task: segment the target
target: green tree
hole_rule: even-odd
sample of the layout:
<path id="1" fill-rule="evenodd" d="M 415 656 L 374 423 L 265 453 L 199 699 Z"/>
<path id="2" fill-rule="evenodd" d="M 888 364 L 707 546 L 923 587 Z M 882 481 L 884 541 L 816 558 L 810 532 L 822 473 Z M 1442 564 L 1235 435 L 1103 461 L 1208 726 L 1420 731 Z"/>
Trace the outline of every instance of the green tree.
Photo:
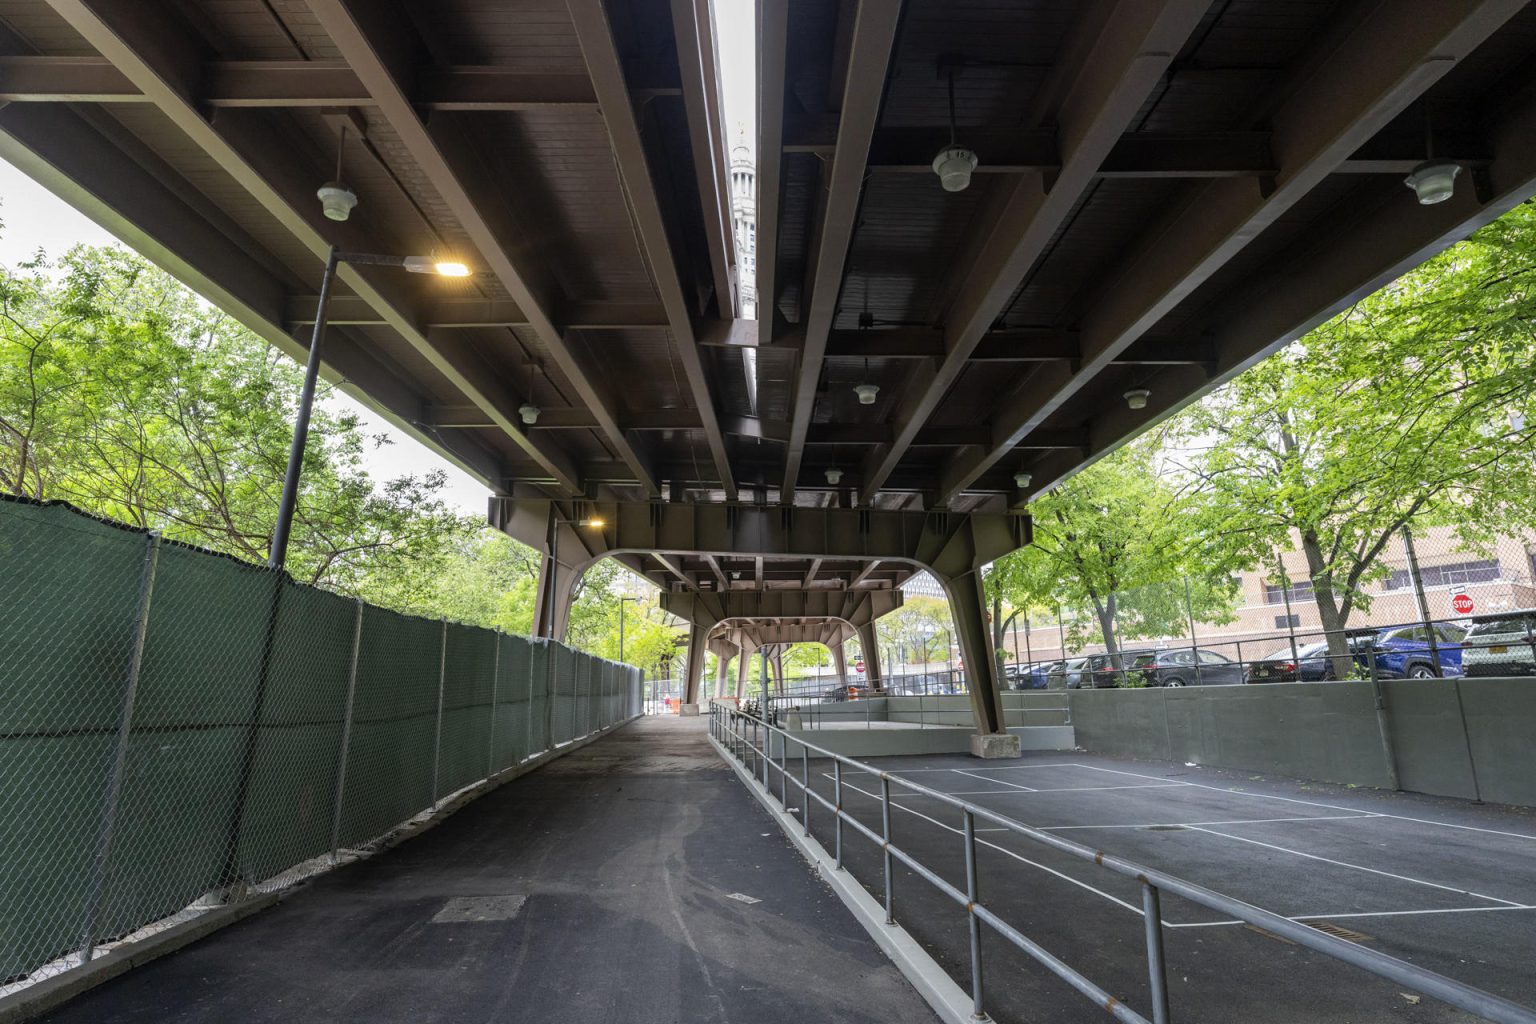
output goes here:
<path id="1" fill-rule="evenodd" d="M 906 598 L 902 606 L 876 620 L 876 632 L 879 642 L 885 647 L 894 649 L 898 659 L 904 657 L 906 664 L 937 662 L 943 663 L 948 655 L 947 645 L 953 637 L 951 617 L 947 603 L 941 599 L 922 595 L 913 595 Z M 896 671 L 894 662 L 889 671 Z"/>
<path id="2" fill-rule="evenodd" d="M 164 532 L 167 536 L 255 561 L 264 560 L 275 518 L 301 382 L 301 370 L 294 362 L 136 256 L 117 248 L 76 247 L 55 265 L 39 260 L 14 270 L 0 269 L 0 489 L 40 499 L 64 499 L 95 513 Z M 440 473 L 376 483 L 363 468 L 363 453 L 384 440 L 366 435 L 356 418 L 322 398 L 313 418 L 288 567 L 301 580 L 352 593 L 362 589 L 366 578 L 402 568 L 462 537 L 466 526 L 437 496 L 445 481 Z"/>
<path id="3" fill-rule="evenodd" d="M 1119 654 L 1121 641 L 1184 633 L 1190 609 L 1202 621 L 1229 621 L 1236 596 L 1228 561 L 1212 557 L 1189 531 L 1184 497 L 1173 481 L 1155 471 L 1161 436 L 1144 437 L 1099 461 L 1032 502 L 1033 543 L 995 562 L 985 581 L 991 593 L 1019 608 L 1061 606 L 1089 611 L 1091 618 L 1071 617 L 1069 640 L 1075 644 L 1100 641 L 1111 655 Z"/>
<path id="4" fill-rule="evenodd" d="M 1353 612 L 1369 607 L 1367 585 L 1386 574 L 1379 558 L 1392 536 L 1408 523 L 1453 526 L 1463 542 L 1477 549 L 1505 529 L 1528 526 L 1536 512 L 1532 440 L 1536 305 L 1536 207 L 1526 204 L 1336 317 L 1276 356 L 1254 367 L 1182 417 L 1177 427 L 1189 452 L 1185 467 L 1199 485 L 1190 526 L 1214 549 L 1252 564 L 1274 565 L 1274 552 L 1300 545 L 1336 669 L 1341 679 L 1351 667 L 1344 631 Z"/>

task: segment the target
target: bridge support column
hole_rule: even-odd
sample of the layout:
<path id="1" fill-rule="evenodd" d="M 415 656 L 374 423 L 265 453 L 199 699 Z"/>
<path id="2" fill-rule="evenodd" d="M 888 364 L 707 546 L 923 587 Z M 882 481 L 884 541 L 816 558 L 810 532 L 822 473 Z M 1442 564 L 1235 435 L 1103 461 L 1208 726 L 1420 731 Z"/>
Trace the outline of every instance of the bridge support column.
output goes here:
<path id="1" fill-rule="evenodd" d="M 729 664 L 731 659 L 728 655 L 717 653 L 717 667 L 715 683 L 715 697 L 726 697 Z"/>
<path id="2" fill-rule="evenodd" d="M 750 658 L 750 652 L 743 646 L 737 660 L 737 672 L 736 697 L 739 702 L 745 700 Z"/>
<path id="3" fill-rule="evenodd" d="M 581 574 L 571 566 L 555 562 L 546 551 L 542 558 L 534 613 L 533 634 L 558 641 L 563 641 L 568 627 L 570 611 L 576 586 Z"/>
<path id="4" fill-rule="evenodd" d="M 694 623 L 690 629 L 683 703 L 681 709 L 683 715 L 699 715 L 700 687 L 704 664 L 704 656 L 707 649 L 707 628 Z"/>
<path id="5" fill-rule="evenodd" d="M 991 634 L 986 622 L 986 607 L 980 571 L 978 569 L 940 580 L 948 596 L 964 663 L 965 676 L 977 730 L 971 741 L 972 755 L 985 758 L 1019 757 L 1021 753 L 1020 738 L 1006 733 L 999 681 L 1000 671 L 997 664 Z"/>
<path id="6" fill-rule="evenodd" d="M 885 688 L 885 681 L 881 665 L 874 622 L 858 626 L 857 633 L 860 644 L 860 650 L 864 661 L 866 679 L 874 690 L 883 692 Z"/>
<path id="7" fill-rule="evenodd" d="M 846 687 L 848 683 L 847 667 L 844 644 L 840 642 L 830 646 L 839 683 Z"/>

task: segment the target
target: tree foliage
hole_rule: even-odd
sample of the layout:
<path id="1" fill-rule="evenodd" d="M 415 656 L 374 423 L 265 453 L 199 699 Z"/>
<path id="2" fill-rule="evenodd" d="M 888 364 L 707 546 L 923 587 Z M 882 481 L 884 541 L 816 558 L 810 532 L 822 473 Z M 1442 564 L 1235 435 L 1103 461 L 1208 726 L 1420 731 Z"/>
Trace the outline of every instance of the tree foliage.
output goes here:
<path id="1" fill-rule="evenodd" d="M 1379 558 L 1393 535 L 1408 523 L 1451 526 L 1475 550 L 1504 530 L 1527 527 L 1536 515 L 1533 451 L 1533 320 L 1536 316 L 1536 207 L 1527 204 L 1352 307 L 1187 412 L 1176 426 L 1189 451 L 1183 468 L 1197 484 L 1189 527 L 1213 550 L 1252 565 L 1274 565 L 1276 552 L 1301 545 L 1322 621 L 1341 668 L 1348 668 L 1343 632 L 1353 612 L 1368 607 L 1367 585 L 1387 573 Z"/>
<path id="2" fill-rule="evenodd" d="M 55 265 L 40 261 L 0 272 L 0 489 L 40 499 L 64 499 L 90 511 L 253 561 L 265 560 L 276 513 L 302 376 L 297 364 L 154 268 L 122 249 L 76 247 Z M 288 565 L 296 579 L 358 593 L 367 578 L 419 560 L 447 542 L 459 543 L 470 527 L 441 502 L 442 473 L 377 482 L 362 468 L 366 447 L 386 442 L 363 431 L 356 417 L 322 399 L 314 411 Z"/>
<path id="3" fill-rule="evenodd" d="M 1172 480 L 1157 471 L 1161 438 L 1155 435 L 1138 440 L 1090 466 L 1031 503 L 1034 543 L 997 561 L 986 578 L 987 590 L 1017 608 L 1065 608 L 1072 643 L 1103 642 L 1110 654 L 1120 650 L 1120 641 L 1180 634 L 1187 628 L 1190 611 L 1198 621 L 1229 621 L 1236 596 L 1229 560 L 1212 559 L 1190 533 L 1185 498 Z"/>

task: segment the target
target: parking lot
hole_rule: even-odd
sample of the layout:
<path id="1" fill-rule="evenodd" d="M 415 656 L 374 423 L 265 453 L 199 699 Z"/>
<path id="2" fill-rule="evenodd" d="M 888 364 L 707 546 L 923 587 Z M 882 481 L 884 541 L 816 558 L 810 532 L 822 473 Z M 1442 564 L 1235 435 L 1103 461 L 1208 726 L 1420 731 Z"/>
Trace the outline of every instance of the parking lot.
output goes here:
<path id="1" fill-rule="evenodd" d="M 1134 860 L 1521 1002 L 1536 1005 L 1536 817 L 1519 810 L 1427 797 L 1296 782 L 1187 765 L 1122 760 L 1075 753 L 1040 753 L 1004 766 L 955 755 L 875 759 L 879 768 L 1097 849 Z M 1168 895 L 1163 902 L 1173 1020 L 1180 1021 L 1452 1021 L 1472 1018 L 1287 941 Z M 1139 890 L 1134 882 L 1005 830 L 979 827 L 978 867 L 982 902 L 1053 953 L 1141 1011 L 1147 1004 Z M 1004 1021 L 1092 1019 L 1094 1007 L 1011 946 L 985 937 L 987 1009 Z M 921 940 L 963 987 L 968 986 L 968 949 L 963 912 L 916 875 L 897 867 L 895 917 Z M 952 882 L 963 883 L 959 812 L 942 801 L 894 786 L 893 840 Z M 879 781 L 868 774 L 844 772 L 844 807 L 878 832 L 880 826 Z M 845 862 L 872 894 L 881 896 L 881 858 L 872 844 L 845 828 Z M 832 817 L 813 803 L 812 832 L 831 850 Z M 830 764 L 811 762 L 814 787 L 831 796 Z"/>

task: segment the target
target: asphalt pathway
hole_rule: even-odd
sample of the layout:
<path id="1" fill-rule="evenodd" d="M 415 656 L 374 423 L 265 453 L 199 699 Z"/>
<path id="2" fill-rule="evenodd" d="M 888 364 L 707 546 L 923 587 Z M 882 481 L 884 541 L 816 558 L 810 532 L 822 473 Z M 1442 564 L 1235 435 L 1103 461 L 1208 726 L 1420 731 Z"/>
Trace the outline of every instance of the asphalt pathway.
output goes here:
<path id="1" fill-rule="evenodd" d="M 619 1024 L 778 1024 L 791 1021 L 866 1024 L 935 1020 L 927 1007 L 708 746 L 702 719 L 647 718 L 491 793 L 424 834 L 386 853 L 326 875 L 278 905 L 88 993 L 44 1019 L 56 1024 L 252 1024 L 584 1021 Z"/>

